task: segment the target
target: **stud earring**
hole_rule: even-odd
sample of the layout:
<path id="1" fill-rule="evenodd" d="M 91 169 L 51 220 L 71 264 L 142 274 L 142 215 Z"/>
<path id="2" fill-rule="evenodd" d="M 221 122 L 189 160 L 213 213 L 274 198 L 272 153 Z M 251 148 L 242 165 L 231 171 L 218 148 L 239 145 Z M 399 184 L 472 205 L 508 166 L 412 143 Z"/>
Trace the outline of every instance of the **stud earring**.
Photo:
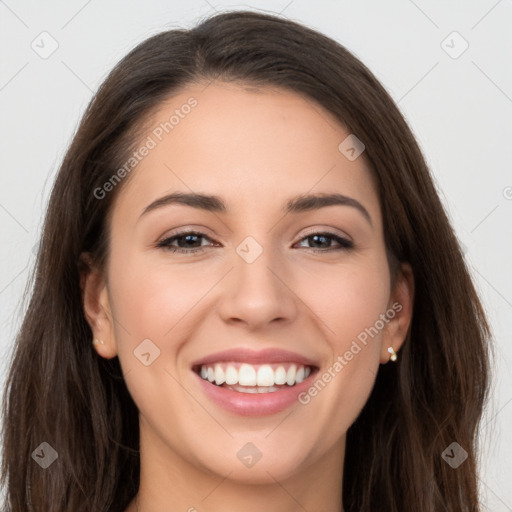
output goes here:
<path id="1" fill-rule="evenodd" d="M 394 362 L 395 361 L 397 360 L 397 355 L 393 348 L 394 347 L 390 347 L 387 349 L 390 354 L 390 358 L 389 359 Z"/>
<path id="2" fill-rule="evenodd" d="M 93 344 L 96 345 L 100 344 L 104 344 L 105 343 L 101 340 L 94 338 L 93 340 Z"/>

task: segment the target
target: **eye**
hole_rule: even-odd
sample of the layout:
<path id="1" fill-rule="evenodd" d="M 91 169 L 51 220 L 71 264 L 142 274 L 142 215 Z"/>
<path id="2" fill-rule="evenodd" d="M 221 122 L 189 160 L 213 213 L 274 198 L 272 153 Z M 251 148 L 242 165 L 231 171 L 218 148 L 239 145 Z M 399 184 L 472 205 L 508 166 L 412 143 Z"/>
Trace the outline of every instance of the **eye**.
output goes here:
<path id="1" fill-rule="evenodd" d="M 173 252 L 188 253 L 202 252 L 204 250 L 201 244 L 194 246 L 194 244 L 197 244 L 197 240 L 203 238 L 212 241 L 208 236 L 203 233 L 196 231 L 188 231 L 186 232 L 179 233 L 164 239 L 157 244 L 157 247 Z M 171 244 L 176 241 L 178 243 L 178 247 Z"/>
<path id="2" fill-rule="evenodd" d="M 312 247 L 311 250 L 318 252 L 326 252 L 352 249 L 354 246 L 353 242 L 347 239 L 333 233 L 327 232 L 316 232 L 307 235 L 300 241 L 308 241 L 317 244 L 323 245 L 325 248 L 316 248 Z M 334 241 L 339 245 L 333 247 L 328 241 Z M 325 247 L 326 243 L 329 247 Z"/>
<path id="3" fill-rule="evenodd" d="M 205 245 L 201 245 L 201 239 L 209 240 L 213 244 L 212 239 L 205 234 L 198 231 L 188 231 L 186 232 L 178 233 L 164 239 L 157 244 L 157 247 L 173 252 L 186 253 L 195 253 L 204 251 Z M 330 232 L 314 232 L 301 239 L 300 243 L 304 241 L 323 246 L 319 248 L 309 247 L 313 252 L 327 252 L 352 249 L 354 245 L 352 241 Z M 332 242 L 334 242 L 338 245 L 332 246 Z"/>

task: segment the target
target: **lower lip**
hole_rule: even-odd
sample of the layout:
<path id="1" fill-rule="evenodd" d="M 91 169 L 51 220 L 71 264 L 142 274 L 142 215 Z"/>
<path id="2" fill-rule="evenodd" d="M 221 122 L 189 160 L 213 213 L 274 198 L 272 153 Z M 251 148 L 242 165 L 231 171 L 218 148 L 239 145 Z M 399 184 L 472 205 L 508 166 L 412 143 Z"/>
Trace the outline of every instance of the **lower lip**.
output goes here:
<path id="1" fill-rule="evenodd" d="M 277 391 L 265 393 L 247 393 L 239 392 L 220 386 L 211 383 L 203 378 L 193 371 L 194 375 L 198 378 L 203 389 L 207 396 L 216 404 L 226 410 L 235 414 L 243 416 L 259 416 L 275 414 L 286 409 L 298 401 L 298 395 L 306 390 L 311 384 L 313 376 L 318 372 L 313 370 L 310 375 L 303 381 L 291 387 L 285 387 Z"/>

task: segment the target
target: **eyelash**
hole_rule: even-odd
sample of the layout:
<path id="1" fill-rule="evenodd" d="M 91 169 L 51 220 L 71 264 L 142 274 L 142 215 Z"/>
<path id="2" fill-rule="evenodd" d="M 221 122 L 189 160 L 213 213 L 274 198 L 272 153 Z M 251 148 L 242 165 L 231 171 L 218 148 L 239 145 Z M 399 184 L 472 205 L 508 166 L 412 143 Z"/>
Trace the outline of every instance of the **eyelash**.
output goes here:
<path id="1" fill-rule="evenodd" d="M 157 247 L 175 253 L 186 253 L 186 254 L 202 252 L 204 251 L 204 246 L 201 247 L 188 249 L 171 246 L 171 242 L 189 235 L 196 235 L 212 241 L 206 234 L 196 231 L 185 231 L 173 235 L 158 242 Z M 314 232 L 308 234 L 300 240 L 300 242 L 309 238 L 320 235 L 325 238 L 331 238 L 340 244 L 339 247 L 323 249 L 308 248 L 314 252 L 329 252 L 354 249 L 354 245 L 351 241 L 329 232 L 325 232 Z"/>

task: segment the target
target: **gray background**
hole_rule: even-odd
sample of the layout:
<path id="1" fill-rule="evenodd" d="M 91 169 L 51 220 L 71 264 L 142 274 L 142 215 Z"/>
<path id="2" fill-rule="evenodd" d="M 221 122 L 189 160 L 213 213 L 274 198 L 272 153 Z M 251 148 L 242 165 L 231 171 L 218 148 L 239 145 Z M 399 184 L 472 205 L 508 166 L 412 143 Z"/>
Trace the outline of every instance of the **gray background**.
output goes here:
<path id="1" fill-rule="evenodd" d="M 45 205 L 58 167 L 80 117 L 92 95 L 115 63 L 140 41 L 167 28 L 190 27 L 202 17 L 214 12 L 243 8 L 273 12 L 304 23 L 339 41 L 353 51 L 378 77 L 400 107 L 422 147 L 465 252 L 466 257 L 494 329 L 496 355 L 493 393 L 482 428 L 480 491 L 489 510 L 496 512 L 512 511 L 512 428 L 512 345 L 509 338 L 512 331 L 512 221 L 512 0 L 466 1 L 340 1 L 308 2 L 304 0 L 254 1 L 247 5 L 215 0 L 138 1 L 54 0 L 44 2 L 7 0 L 0 2 L 0 227 L 0 374 L 2 389 L 14 338 L 26 306 L 22 298 L 32 268 Z M 43 54 L 58 44 L 57 49 L 50 55 Z"/>

